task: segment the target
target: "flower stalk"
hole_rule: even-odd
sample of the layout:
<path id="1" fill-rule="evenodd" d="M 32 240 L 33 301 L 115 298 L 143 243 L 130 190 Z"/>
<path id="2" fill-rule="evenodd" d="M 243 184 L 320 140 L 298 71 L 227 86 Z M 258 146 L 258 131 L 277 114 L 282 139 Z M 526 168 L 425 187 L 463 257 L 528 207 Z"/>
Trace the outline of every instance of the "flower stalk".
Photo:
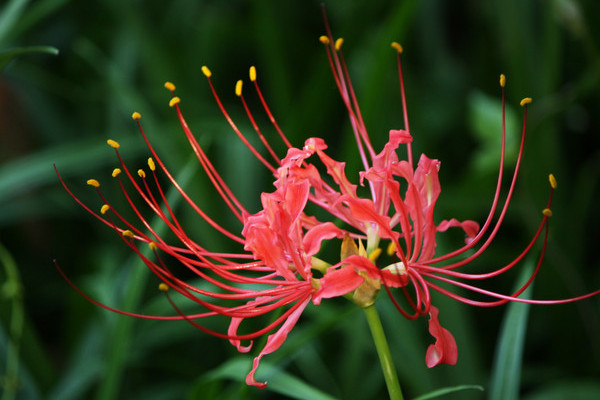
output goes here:
<path id="1" fill-rule="evenodd" d="M 377 312 L 375 304 L 370 305 L 370 306 L 363 308 L 371 333 L 380 362 L 381 367 L 389 394 L 390 400 L 404 400 L 402 393 L 396 370 L 388 344 L 378 312 Z"/>

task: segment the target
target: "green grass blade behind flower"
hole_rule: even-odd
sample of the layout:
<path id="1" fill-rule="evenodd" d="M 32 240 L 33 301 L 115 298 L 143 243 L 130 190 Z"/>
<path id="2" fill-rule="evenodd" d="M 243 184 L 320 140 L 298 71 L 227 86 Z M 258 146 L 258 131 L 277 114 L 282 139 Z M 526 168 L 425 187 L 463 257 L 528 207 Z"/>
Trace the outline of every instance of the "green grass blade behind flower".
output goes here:
<path id="1" fill-rule="evenodd" d="M 280 394 L 292 399 L 331 400 L 337 399 L 329 395 L 299 379 L 285 372 L 268 362 L 262 361 L 260 368 L 262 378 L 269 382 L 264 390 Z M 247 358 L 235 358 L 226 361 L 223 365 L 207 374 L 202 380 L 205 384 L 215 380 L 230 379 L 245 384 L 245 378 L 250 368 L 250 360 Z"/>
<path id="2" fill-rule="evenodd" d="M 461 391 L 470 390 L 475 390 L 484 391 L 484 387 L 477 385 L 459 385 L 457 386 L 449 387 L 435 390 L 435 391 L 419 396 L 412 400 L 425 400 L 434 399 L 440 397 L 444 395 Z"/>
<path id="3" fill-rule="evenodd" d="M 49 46 L 30 46 L 28 47 L 20 47 L 3 51 L 0 52 L 0 71 L 12 60 L 16 57 L 23 54 L 34 53 L 44 53 L 54 55 L 58 55 L 59 51 L 55 47 Z"/>
<path id="4" fill-rule="evenodd" d="M 0 11 L 0 46 L 16 24 L 23 13 L 28 2 L 28 0 L 12 0 L 4 5 L 4 6 Z"/>
<path id="5" fill-rule="evenodd" d="M 506 311 L 496 349 L 495 360 L 490 383 L 490 400 L 507 400 L 518 399 L 519 397 L 523 351 L 530 305 L 524 303 L 512 302 L 508 306 Z M 531 275 L 534 269 L 534 261 L 528 260 L 524 266 L 520 276 L 519 276 L 517 288 L 521 287 Z M 524 298 L 528 298 L 532 291 L 532 285 L 519 297 Z"/>
<path id="6" fill-rule="evenodd" d="M 122 317 L 108 343 L 108 352 L 106 365 L 103 378 L 99 387 L 96 398 L 100 400 L 109 400 L 118 398 L 119 389 L 125 373 L 128 351 L 131 345 L 136 320 L 134 318 Z M 130 261 L 125 264 L 130 265 L 132 270 L 127 282 L 123 285 L 127 287 L 125 297 L 121 307 L 126 310 L 136 310 L 139 306 L 149 273 L 142 262 L 136 255 L 132 255 Z M 195 157 L 192 157 L 181 171 L 176 178 L 181 187 L 185 187 L 191 180 L 198 168 L 198 163 Z M 174 211 L 177 207 L 182 198 L 174 187 L 167 192 L 167 200 Z M 167 226 L 156 216 L 150 224 L 159 236 L 166 232 Z M 151 257 L 151 249 L 140 249 L 145 256 Z"/>

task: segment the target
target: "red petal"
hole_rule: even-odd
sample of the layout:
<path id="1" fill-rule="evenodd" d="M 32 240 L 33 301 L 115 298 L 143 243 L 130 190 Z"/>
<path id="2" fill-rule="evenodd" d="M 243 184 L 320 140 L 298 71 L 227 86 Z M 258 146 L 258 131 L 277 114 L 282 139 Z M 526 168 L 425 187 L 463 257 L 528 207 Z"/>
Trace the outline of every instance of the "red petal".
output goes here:
<path id="1" fill-rule="evenodd" d="M 426 363 L 429 368 L 444 363 L 444 364 L 455 365 L 457 361 L 457 348 L 455 340 L 451 333 L 440 325 L 438 318 L 439 311 L 435 306 L 430 306 L 430 311 L 429 330 L 430 334 L 436 338 L 436 342 L 428 347 L 426 355 Z"/>

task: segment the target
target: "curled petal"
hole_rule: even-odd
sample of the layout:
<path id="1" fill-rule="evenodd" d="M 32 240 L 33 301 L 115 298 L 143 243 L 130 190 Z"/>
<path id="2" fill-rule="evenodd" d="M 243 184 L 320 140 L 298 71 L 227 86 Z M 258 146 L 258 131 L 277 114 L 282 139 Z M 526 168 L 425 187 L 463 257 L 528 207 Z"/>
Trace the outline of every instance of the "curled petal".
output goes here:
<path id="1" fill-rule="evenodd" d="M 238 318 L 234 317 L 231 321 L 228 330 L 228 335 L 232 337 L 237 336 L 237 330 L 239 326 L 243 320 L 243 318 Z M 240 340 L 233 339 L 229 339 L 230 343 L 237 348 L 238 351 L 242 353 L 246 353 L 251 350 L 253 344 L 252 340 L 248 346 L 242 346 Z"/>
<path id="2" fill-rule="evenodd" d="M 346 266 L 339 269 L 330 268 L 327 272 L 324 277 L 319 280 L 320 286 L 313 298 L 313 303 L 319 305 L 322 298 L 329 298 L 341 296 L 351 292 L 360 286 L 364 282 L 364 278 L 359 275 L 355 270 L 355 269 L 349 266 Z"/>
<path id="3" fill-rule="evenodd" d="M 319 252 L 322 241 L 334 238 L 335 237 L 342 238 L 345 232 L 331 222 L 327 222 L 315 226 L 309 229 L 304 236 L 303 243 L 304 250 L 307 256 L 313 256 Z"/>
<path id="4" fill-rule="evenodd" d="M 467 237 L 465 241 L 468 243 L 471 239 L 475 237 L 479 231 L 479 225 L 477 222 L 470 220 L 463 221 L 459 221 L 453 218 L 454 219 L 441 221 L 437 227 L 437 231 L 443 232 L 452 227 L 458 227 L 462 228 L 465 233 Z"/>
<path id="5" fill-rule="evenodd" d="M 255 386 L 262 389 L 266 387 L 266 382 L 257 382 L 254 375 L 259 365 L 260 361 L 264 355 L 269 354 L 277 350 L 283 343 L 286 339 L 289 332 L 292 330 L 299 318 L 311 298 L 307 297 L 294 312 L 290 314 L 290 315 L 279 329 L 275 333 L 268 336 L 266 345 L 253 362 L 253 368 L 247 376 L 245 382 L 249 385 Z"/>
<path id="6" fill-rule="evenodd" d="M 436 342 L 428 347 L 426 355 L 426 365 L 430 368 L 439 364 L 444 364 L 455 365 L 457 361 L 457 348 L 455 340 L 451 333 L 440 325 L 438 318 L 439 311 L 435 306 L 430 306 L 430 311 L 429 330 L 430 334 L 436 338 Z"/>

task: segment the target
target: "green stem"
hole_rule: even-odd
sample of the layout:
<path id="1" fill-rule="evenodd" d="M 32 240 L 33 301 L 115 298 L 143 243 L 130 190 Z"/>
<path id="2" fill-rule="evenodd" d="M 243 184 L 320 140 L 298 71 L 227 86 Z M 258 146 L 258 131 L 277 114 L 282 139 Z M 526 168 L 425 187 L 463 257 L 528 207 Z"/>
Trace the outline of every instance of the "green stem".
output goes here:
<path id="1" fill-rule="evenodd" d="M 403 400 L 403 397 L 395 368 L 387 341 L 375 304 L 374 304 L 364 308 L 363 309 L 367 319 L 376 348 L 379 357 L 382 370 L 390 398 L 390 400 Z"/>

